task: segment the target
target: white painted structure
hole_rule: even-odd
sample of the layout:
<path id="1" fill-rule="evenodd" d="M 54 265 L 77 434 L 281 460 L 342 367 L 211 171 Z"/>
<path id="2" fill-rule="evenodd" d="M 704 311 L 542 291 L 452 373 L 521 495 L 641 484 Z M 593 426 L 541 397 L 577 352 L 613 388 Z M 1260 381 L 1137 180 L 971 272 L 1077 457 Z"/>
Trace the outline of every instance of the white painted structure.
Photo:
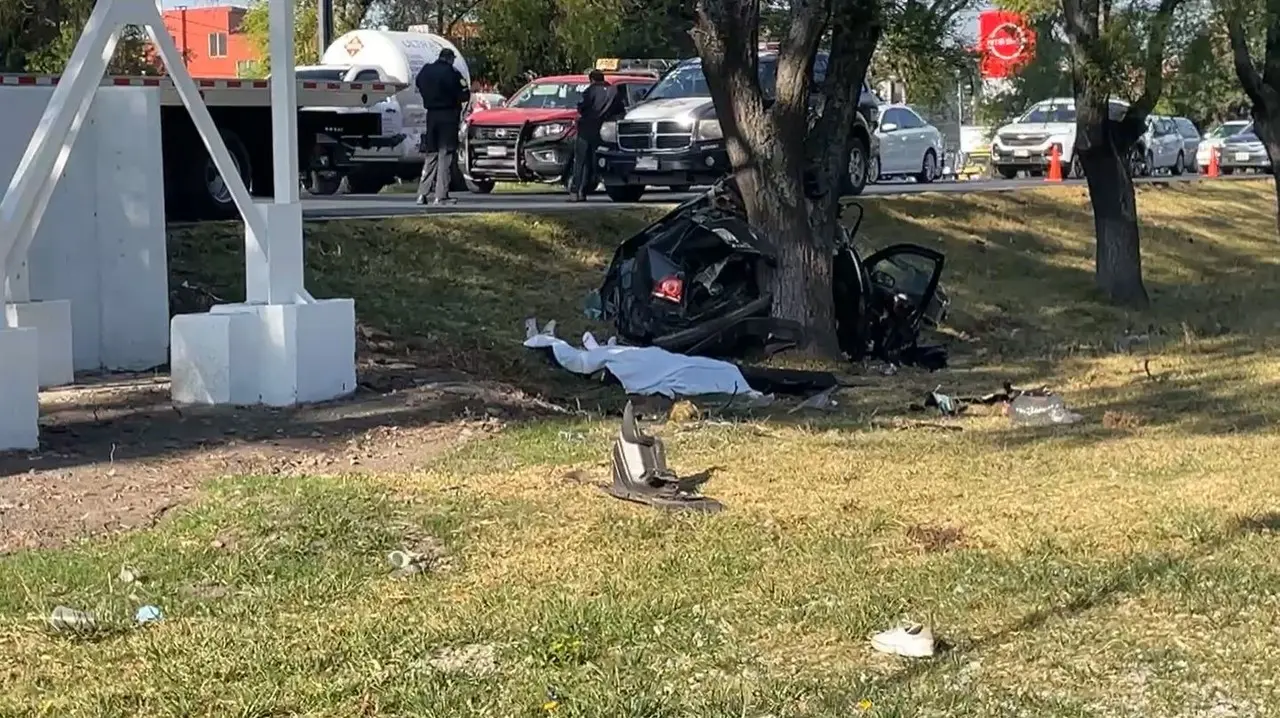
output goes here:
<path id="1" fill-rule="evenodd" d="M 162 156 L 156 137 L 160 132 L 160 89 L 155 87 L 104 87 L 99 90 L 25 259 L 9 270 L 11 291 L 17 285 L 29 294 L 25 297 L 9 296 L 7 310 L 10 325 L 40 328 L 40 383 L 42 387 L 71 383 L 74 371 L 147 369 L 167 363 L 169 316 Z M 8 186 L 29 138 L 33 135 L 53 94 L 53 86 L 0 87 L 0 114 L 5 132 L 0 141 L 0 186 Z"/>
<path id="2" fill-rule="evenodd" d="M 272 203 L 254 204 L 164 23 L 156 0 L 98 0 L 0 204 L 0 276 L 8 277 L 6 293 L 18 304 L 29 304 L 21 270 L 116 47 L 121 27 L 129 24 L 145 27 L 246 224 L 246 303 L 219 307 L 208 313 L 175 317 L 172 322 L 171 361 L 174 400 L 181 403 L 287 404 L 333 398 L 355 391 L 354 306 L 350 298 L 315 302 L 303 287 L 302 229 L 297 150 L 297 89 L 293 69 L 293 3 L 289 0 L 270 0 L 271 54 L 276 71 L 271 80 L 274 183 L 275 196 Z M 8 310 L 0 338 L 0 450 L 38 446 L 38 393 L 40 329 L 15 326 Z M 61 324 L 53 331 L 71 331 Z"/>

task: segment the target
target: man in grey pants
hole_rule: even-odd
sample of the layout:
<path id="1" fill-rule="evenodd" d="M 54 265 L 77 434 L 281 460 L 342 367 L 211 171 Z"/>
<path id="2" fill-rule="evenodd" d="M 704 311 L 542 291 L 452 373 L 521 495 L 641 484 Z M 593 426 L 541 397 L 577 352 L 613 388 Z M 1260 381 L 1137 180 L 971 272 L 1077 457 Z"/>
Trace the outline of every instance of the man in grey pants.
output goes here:
<path id="1" fill-rule="evenodd" d="M 427 118 L 421 147 L 426 155 L 417 195 L 417 204 L 427 204 L 427 195 L 433 193 L 432 204 L 439 205 L 456 203 L 448 194 L 456 157 L 462 112 L 470 100 L 470 91 L 467 81 L 453 65 L 456 58 L 452 49 L 444 48 L 435 62 L 424 65 L 415 78 L 415 84 L 422 98 Z"/>

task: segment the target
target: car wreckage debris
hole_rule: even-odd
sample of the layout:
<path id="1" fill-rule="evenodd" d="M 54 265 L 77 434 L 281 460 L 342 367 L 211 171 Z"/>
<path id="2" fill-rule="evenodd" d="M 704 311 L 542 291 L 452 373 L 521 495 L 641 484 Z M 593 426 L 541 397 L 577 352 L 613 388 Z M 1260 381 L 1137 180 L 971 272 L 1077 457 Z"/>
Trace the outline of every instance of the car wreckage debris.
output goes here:
<path id="1" fill-rule="evenodd" d="M 805 343 L 804 330 L 798 323 L 771 317 L 772 296 L 762 278 L 777 265 L 777 247 L 749 227 L 737 187 L 730 177 L 717 183 L 708 192 L 685 202 L 617 247 L 600 288 L 587 299 L 587 316 L 613 322 L 623 343 L 659 347 L 680 354 L 738 359 L 774 354 Z M 859 212 L 852 228 L 845 229 L 833 258 L 833 288 L 837 339 L 843 353 L 852 361 L 874 358 L 897 364 L 914 364 L 934 371 L 947 365 L 944 348 L 918 344 L 924 326 L 937 326 L 944 318 L 950 300 L 939 282 L 945 258 L 939 251 L 911 244 L 895 244 L 863 258 L 852 243 L 863 218 L 860 205 L 850 204 Z"/>
<path id="2" fill-rule="evenodd" d="M 637 423 L 632 403 L 628 402 L 625 407 L 618 437 L 612 447 L 612 485 L 603 490 L 616 498 L 667 510 L 715 513 L 725 508 L 721 502 L 702 495 L 699 488 L 711 478 L 711 470 L 692 476 L 681 478 L 667 466 L 665 447 L 661 439 L 643 433 Z"/>

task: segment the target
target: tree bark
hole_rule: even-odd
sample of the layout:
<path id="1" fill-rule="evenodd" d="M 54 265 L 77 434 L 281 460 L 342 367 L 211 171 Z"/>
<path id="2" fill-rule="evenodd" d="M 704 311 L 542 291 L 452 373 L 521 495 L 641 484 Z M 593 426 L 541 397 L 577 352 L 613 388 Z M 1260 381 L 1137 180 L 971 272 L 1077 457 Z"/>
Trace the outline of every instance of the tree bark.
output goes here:
<path id="1" fill-rule="evenodd" d="M 876 0 L 790 0 L 789 25 L 779 50 L 776 99 L 769 105 L 758 83 L 759 0 L 698 0 L 693 38 L 701 59 L 750 224 L 779 247 L 778 265 L 768 278 L 773 296 L 772 315 L 802 324 L 808 341 L 807 352 L 838 357 L 832 282 L 832 259 L 838 230 L 840 177 L 847 164 L 850 134 L 863 80 L 880 33 Z M 811 78 L 815 54 L 826 30 L 831 31 L 831 48 L 823 93 L 824 103 L 816 123 L 810 129 Z M 805 171 L 811 171 L 828 194 L 812 203 L 805 195 Z"/>

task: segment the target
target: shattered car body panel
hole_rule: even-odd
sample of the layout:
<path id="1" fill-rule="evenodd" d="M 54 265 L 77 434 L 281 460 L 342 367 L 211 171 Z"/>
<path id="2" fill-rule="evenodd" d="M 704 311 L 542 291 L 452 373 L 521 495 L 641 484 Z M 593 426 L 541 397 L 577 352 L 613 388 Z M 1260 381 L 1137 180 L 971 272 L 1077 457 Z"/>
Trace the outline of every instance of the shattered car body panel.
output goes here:
<path id="1" fill-rule="evenodd" d="M 671 352 L 720 357 L 742 357 L 759 351 L 767 355 L 805 342 L 800 324 L 770 317 L 772 300 L 767 281 L 778 260 L 776 246 L 749 227 L 733 180 L 725 179 L 700 196 L 692 198 L 624 242 L 616 250 L 597 296 L 600 318 L 614 321 L 620 338 L 628 343 L 659 346 Z M 922 328 L 942 322 L 949 299 L 939 283 L 945 257 L 934 249 L 908 244 L 893 245 L 862 259 L 851 241 L 861 222 L 861 207 L 854 204 L 859 214 L 851 230 L 845 230 L 832 262 L 837 335 L 841 349 L 851 360 L 874 357 L 892 361 L 909 361 Z"/>

